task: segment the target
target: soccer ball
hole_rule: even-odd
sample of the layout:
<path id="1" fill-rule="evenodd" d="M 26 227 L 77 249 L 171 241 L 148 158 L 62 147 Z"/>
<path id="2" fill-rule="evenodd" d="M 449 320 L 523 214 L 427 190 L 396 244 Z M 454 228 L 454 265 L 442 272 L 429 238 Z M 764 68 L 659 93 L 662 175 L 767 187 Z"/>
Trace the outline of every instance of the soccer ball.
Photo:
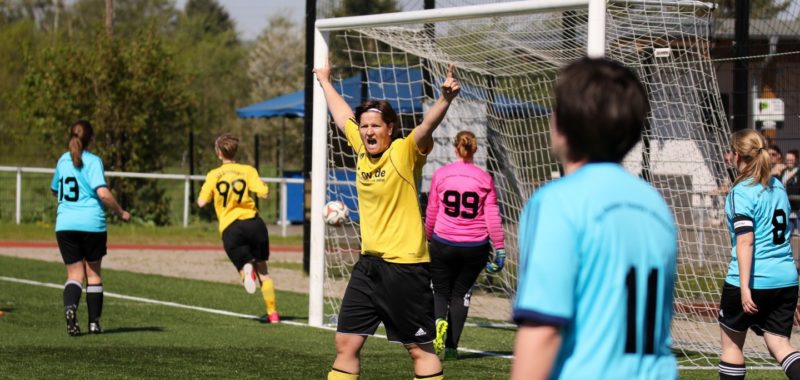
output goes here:
<path id="1" fill-rule="evenodd" d="M 326 204 L 323 209 L 323 217 L 325 222 L 330 225 L 336 225 L 340 224 L 346 220 L 348 216 L 349 212 L 348 208 L 343 202 L 339 201 L 331 201 Z"/>

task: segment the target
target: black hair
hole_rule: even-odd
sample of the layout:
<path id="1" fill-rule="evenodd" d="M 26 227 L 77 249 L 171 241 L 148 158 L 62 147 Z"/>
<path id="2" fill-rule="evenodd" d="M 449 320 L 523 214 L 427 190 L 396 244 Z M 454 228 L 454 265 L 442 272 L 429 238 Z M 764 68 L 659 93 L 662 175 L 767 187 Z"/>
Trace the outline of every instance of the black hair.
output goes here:
<path id="1" fill-rule="evenodd" d="M 567 66 L 561 70 L 555 86 L 555 105 L 556 129 L 565 136 L 569 147 L 568 158 L 573 161 L 587 160 L 591 162 L 620 162 L 629 151 L 640 139 L 650 109 L 646 91 L 634 72 L 621 64 L 604 58 L 584 58 Z"/>

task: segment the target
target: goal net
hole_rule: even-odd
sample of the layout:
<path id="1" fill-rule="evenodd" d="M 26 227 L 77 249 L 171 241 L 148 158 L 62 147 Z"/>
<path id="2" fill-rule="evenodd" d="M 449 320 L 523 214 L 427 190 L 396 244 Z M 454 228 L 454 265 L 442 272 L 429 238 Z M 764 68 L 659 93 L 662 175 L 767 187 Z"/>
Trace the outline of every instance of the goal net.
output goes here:
<path id="1" fill-rule="evenodd" d="M 517 279 L 518 247 L 518 219 L 527 200 L 538 188 L 559 176 L 560 168 L 550 151 L 548 118 L 553 106 L 552 87 L 559 68 L 586 55 L 593 17 L 586 0 L 566 0 L 508 3 L 478 6 L 483 16 L 464 16 L 476 7 L 448 8 L 447 13 L 426 11 L 320 20 L 317 42 L 328 49 L 339 79 L 335 85 L 352 107 L 367 99 L 386 99 L 398 111 L 403 137 L 417 125 L 437 97 L 449 63 L 454 63 L 463 89 L 434 135 L 436 145 L 424 169 L 419 203 L 424 211 L 431 177 L 436 168 L 456 160 L 451 142 L 458 131 L 469 130 L 478 136 L 479 148 L 475 163 L 493 174 L 506 236 L 507 268 L 495 275 L 481 274 L 471 294 L 470 315 L 473 320 L 508 326 Z M 719 349 L 719 332 L 716 320 L 718 300 L 730 253 L 730 239 L 724 222 L 723 207 L 727 174 L 723 154 L 728 145 L 728 130 L 709 53 L 712 6 L 694 1 L 629 1 L 611 1 L 605 5 L 602 49 L 607 57 L 621 62 L 635 70 L 647 88 L 652 108 L 648 127 L 641 141 L 623 161 L 628 170 L 647 179 L 659 190 L 673 210 L 679 229 L 679 249 L 672 336 L 679 363 L 685 367 L 716 367 Z M 312 204 L 312 256 L 324 261 L 324 270 L 315 273 L 312 260 L 312 287 L 320 287 L 325 307 L 317 305 L 312 289 L 310 322 L 335 325 L 342 296 L 352 268 L 360 254 L 359 221 L 355 175 L 355 156 L 341 133 L 329 124 L 328 115 L 319 109 L 319 91 L 315 95 L 315 133 L 325 132 L 315 136 L 315 170 L 324 177 L 315 177 Z M 340 226 L 324 225 L 320 216 L 323 203 L 334 200 L 343 201 L 350 210 L 351 220 Z M 773 363 L 760 339 L 749 339 L 745 352 L 756 366 Z M 315 317 L 315 308 L 325 316 Z"/>

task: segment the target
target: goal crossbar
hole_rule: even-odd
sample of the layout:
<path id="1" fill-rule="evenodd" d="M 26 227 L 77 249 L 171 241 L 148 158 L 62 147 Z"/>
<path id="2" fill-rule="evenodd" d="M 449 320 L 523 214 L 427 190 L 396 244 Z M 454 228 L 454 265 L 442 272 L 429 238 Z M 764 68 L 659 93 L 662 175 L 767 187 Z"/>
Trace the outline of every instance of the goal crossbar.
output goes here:
<path id="1" fill-rule="evenodd" d="M 592 3 L 606 3 L 606 0 L 529 0 L 500 3 L 486 4 L 458 7 L 431 9 L 368 15 L 331 18 L 317 20 L 315 24 L 316 29 L 322 32 L 336 31 L 356 28 L 425 23 L 431 23 L 439 21 L 448 21 L 490 17 L 501 17 L 536 11 L 558 11 L 585 8 Z M 609 0 L 608 3 L 619 3 L 649 5 L 688 6 L 714 8 L 714 4 L 692 0 Z"/>

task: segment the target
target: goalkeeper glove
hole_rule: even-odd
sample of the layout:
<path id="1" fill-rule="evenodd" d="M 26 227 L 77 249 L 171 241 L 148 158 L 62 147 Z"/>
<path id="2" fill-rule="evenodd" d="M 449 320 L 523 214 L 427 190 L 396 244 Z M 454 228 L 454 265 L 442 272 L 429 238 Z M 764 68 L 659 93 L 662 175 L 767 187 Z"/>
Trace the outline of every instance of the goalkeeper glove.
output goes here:
<path id="1" fill-rule="evenodd" d="M 493 274 L 498 272 L 502 270 L 504 266 L 506 257 L 506 253 L 504 249 L 499 249 L 495 251 L 494 261 L 487 263 L 486 268 L 487 273 Z"/>

